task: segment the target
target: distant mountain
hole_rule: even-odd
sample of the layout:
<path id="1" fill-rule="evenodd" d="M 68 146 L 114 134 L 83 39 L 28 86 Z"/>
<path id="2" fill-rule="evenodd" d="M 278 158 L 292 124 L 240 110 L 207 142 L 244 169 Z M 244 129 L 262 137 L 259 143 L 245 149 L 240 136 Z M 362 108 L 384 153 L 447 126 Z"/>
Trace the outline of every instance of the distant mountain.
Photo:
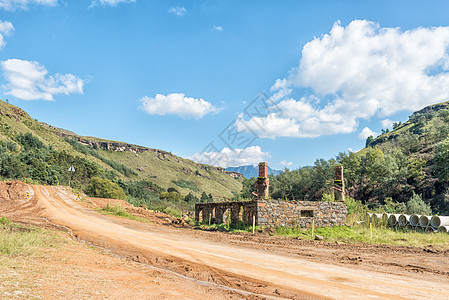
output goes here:
<path id="1" fill-rule="evenodd" d="M 245 165 L 247 166 L 231 167 L 226 168 L 226 171 L 232 172 L 236 172 L 240 173 L 246 178 L 256 177 L 258 176 L 258 172 L 259 170 L 257 164 L 256 166 L 250 165 Z M 275 170 L 273 169 L 268 166 L 268 174 L 271 175 L 278 175 L 284 171 L 279 170 Z"/>

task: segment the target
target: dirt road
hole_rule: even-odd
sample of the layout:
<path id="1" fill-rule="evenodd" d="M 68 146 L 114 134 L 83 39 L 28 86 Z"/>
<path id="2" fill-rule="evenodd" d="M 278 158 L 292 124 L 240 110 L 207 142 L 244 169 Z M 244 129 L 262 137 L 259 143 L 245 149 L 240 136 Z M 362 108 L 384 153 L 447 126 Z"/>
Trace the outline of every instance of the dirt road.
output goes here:
<path id="1" fill-rule="evenodd" d="M 406 299 L 435 297 L 439 299 L 449 298 L 449 283 L 447 276 L 440 276 L 436 274 L 427 274 L 423 277 L 420 273 L 401 272 L 389 273 L 382 270 L 359 268 L 355 265 L 341 265 L 326 261 L 321 262 L 303 258 L 299 255 L 284 255 L 279 251 L 272 251 L 239 245 L 233 245 L 228 242 L 204 238 L 200 235 L 191 234 L 189 230 L 164 227 L 141 223 L 108 216 L 103 216 L 81 205 L 73 195 L 58 187 L 31 186 L 29 191 L 31 195 L 29 207 L 52 223 L 70 228 L 74 236 L 80 239 L 111 250 L 119 255 L 131 258 L 137 261 L 169 269 L 178 273 L 203 281 L 211 281 L 242 293 L 245 297 L 310 299 L 321 298 L 350 299 L 375 298 Z"/>

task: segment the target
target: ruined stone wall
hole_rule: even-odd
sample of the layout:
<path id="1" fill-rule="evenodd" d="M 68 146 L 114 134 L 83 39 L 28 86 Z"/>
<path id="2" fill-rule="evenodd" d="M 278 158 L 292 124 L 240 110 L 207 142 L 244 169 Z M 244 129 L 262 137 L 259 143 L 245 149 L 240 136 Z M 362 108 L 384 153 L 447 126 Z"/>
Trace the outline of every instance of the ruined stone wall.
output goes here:
<path id="1" fill-rule="evenodd" d="M 257 200 L 257 207 L 258 212 L 257 219 L 258 226 L 281 226 L 294 227 L 299 226 L 306 229 L 312 225 L 312 221 L 313 219 L 316 227 L 322 227 L 338 225 L 343 225 L 346 221 L 347 209 L 345 204 L 341 202 L 304 201 L 292 201 L 270 200 Z"/>
<path id="2" fill-rule="evenodd" d="M 280 226 L 309 228 L 312 224 L 313 219 L 316 227 L 322 227 L 338 225 L 344 225 L 346 221 L 347 210 L 345 204 L 341 202 L 301 201 L 292 201 L 266 200 L 260 199 L 255 201 L 235 202 L 205 203 L 195 204 L 195 220 L 208 222 L 210 217 L 212 223 L 220 224 L 229 222 L 234 225 L 242 222 L 251 225 L 253 216 L 256 216 L 256 225 L 261 226 Z"/>
<path id="3" fill-rule="evenodd" d="M 222 223 L 229 223 L 233 225 L 237 225 L 240 221 L 246 224 L 252 224 L 253 215 L 257 217 L 257 202 L 253 201 L 241 201 L 237 202 L 226 202 L 204 203 L 199 203 L 195 205 L 195 220 L 200 221 L 204 221 L 208 222 L 209 218 L 211 221 L 211 223 L 221 224 Z"/>

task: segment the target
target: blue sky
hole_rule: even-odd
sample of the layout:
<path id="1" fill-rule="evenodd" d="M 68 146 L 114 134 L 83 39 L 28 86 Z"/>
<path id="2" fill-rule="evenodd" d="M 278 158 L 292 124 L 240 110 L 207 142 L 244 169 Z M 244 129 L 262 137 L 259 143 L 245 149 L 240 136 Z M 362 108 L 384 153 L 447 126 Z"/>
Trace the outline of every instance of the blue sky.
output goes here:
<path id="1" fill-rule="evenodd" d="M 449 1 L 212 1 L 30 0 L 0 0 L 0 98 L 24 109 L 35 119 L 84 135 L 122 141 L 165 150 L 200 161 L 224 166 L 253 164 L 265 159 L 273 168 L 294 167 L 313 164 L 316 158 L 330 158 L 342 151 L 363 149 L 365 137 L 391 125 L 391 121 L 405 121 L 411 112 L 433 103 L 449 100 L 449 17 Z M 268 110 L 256 115 L 246 114 L 253 108 L 250 104 L 263 91 L 268 98 Z M 231 140 L 225 128 L 238 133 L 238 139 Z"/>

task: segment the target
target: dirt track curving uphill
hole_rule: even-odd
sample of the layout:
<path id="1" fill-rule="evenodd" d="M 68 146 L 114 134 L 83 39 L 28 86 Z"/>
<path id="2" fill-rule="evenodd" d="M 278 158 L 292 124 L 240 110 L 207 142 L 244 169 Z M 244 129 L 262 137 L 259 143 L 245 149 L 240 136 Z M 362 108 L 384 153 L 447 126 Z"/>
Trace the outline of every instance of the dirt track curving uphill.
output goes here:
<path id="1" fill-rule="evenodd" d="M 291 245 L 296 241 L 276 242 L 273 237 L 260 238 L 246 237 L 216 233 L 204 233 L 150 223 L 141 223 L 110 216 L 104 216 L 84 206 L 62 187 L 38 186 L 29 186 L 17 183 L 2 183 L 2 192 L 0 202 L 0 215 L 6 215 L 16 221 L 39 223 L 45 218 L 48 222 L 69 228 L 76 238 L 110 250 L 119 255 L 144 263 L 168 269 L 183 275 L 204 281 L 211 281 L 230 288 L 234 294 L 240 292 L 247 298 L 285 298 L 308 299 L 336 298 L 341 299 L 380 298 L 401 299 L 436 297 L 442 299 L 447 297 L 449 288 L 448 274 L 439 271 L 442 266 L 448 267 L 449 260 L 446 255 L 428 253 L 418 254 L 417 259 L 425 261 L 423 269 L 424 275 L 399 266 L 404 265 L 420 265 L 420 261 L 400 261 L 399 255 L 396 265 L 388 256 L 389 250 L 365 250 L 357 254 L 357 248 L 341 247 L 315 243 Z M 361 261 L 366 257 L 371 264 L 357 264 L 350 258 L 354 256 Z M 30 192 L 30 199 L 26 199 L 25 191 Z M 347 263 L 341 263 L 344 257 L 348 257 Z M 407 259 L 412 259 L 411 255 L 406 255 Z"/>

